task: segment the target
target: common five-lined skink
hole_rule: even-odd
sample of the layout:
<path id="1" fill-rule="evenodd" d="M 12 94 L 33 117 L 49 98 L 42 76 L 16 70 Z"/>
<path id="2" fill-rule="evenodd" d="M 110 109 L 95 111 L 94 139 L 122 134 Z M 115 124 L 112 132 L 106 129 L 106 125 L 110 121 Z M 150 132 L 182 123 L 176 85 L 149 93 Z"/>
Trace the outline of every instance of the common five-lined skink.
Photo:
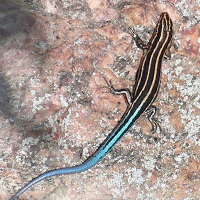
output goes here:
<path id="1" fill-rule="evenodd" d="M 132 93 L 127 89 L 117 90 L 114 89 L 111 83 L 108 83 L 110 88 L 113 93 L 118 94 L 125 94 L 128 104 L 127 112 L 124 115 L 118 124 L 95 153 L 87 160 L 83 163 L 79 165 L 67 168 L 57 169 L 47 172 L 39 176 L 32 180 L 9 199 L 12 200 L 18 197 L 29 188 L 39 182 L 47 178 L 58 175 L 78 173 L 82 172 L 92 167 L 98 163 L 118 142 L 129 130 L 142 114 L 150 109 L 158 93 L 160 84 L 160 79 L 161 65 L 164 54 L 170 47 L 172 36 L 172 29 L 173 25 L 168 13 L 162 13 L 158 22 L 155 28 L 150 40 L 147 45 L 141 45 L 143 44 L 139 37 L 136 34 L 135 40 L 138 45 L 143 51 L 143 55 L 136 75 L 135 84 Z"/>

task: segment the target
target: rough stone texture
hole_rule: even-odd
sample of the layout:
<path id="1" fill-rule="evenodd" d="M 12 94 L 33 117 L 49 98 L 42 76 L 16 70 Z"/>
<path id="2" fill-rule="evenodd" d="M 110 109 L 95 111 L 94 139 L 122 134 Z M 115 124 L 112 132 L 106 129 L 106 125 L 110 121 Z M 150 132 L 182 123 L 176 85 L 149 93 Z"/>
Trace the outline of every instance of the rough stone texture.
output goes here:
<path id="1" fill-rule="evenodd" d="M 129 26 L 134 26 L 139 35 L 147 42 L 162 11 L 168 11 L 174 23 L 174 41 L 179 50 L 172 49 L 172 59 L 163 61 L 162 83 L 158 97 L 155 104 L 158 108 L 157 116 L 163 131 L 158 130 L 154 135 L 161 138 L 157 141 L 149 140 L 146 136 L 150 134 L 151 125 L 145 117 L 141 117 L 132 129 L 102 161 L 92 169 L 80 174 L 68 175 L 52 178 L 41 182 L 24 193 L 19 199 L 70 200 L 74 199 L 99 200 L 167 199 L 199 199 L 200 191 L 200 75 L 200 11 L 199 1 L 134 1 L 82 0 L 78 1 L 64 0 L 43 0 L 23 1 L 1 0 L 0 5 L 0 126 L 0 199 L 6 200 L 31 179 L 48 170 L 80 164 L 92 154 L 115 126 L 125 111 L 126 105 L 123 96 L 115 96 L 107 92 L 105 80 L 103 76 L 111 80 L 116 88 L 124 88 L 133 85 L 135 75 L 142 53 L 131 40 L 131 36 L 126 31 Z"/>

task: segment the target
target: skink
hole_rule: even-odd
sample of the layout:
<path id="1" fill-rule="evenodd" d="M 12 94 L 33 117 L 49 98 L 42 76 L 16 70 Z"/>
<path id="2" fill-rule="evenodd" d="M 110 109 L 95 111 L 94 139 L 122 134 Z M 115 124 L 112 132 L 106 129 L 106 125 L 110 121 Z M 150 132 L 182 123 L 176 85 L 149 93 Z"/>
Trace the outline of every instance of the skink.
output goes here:
<path id="1" fill-rule="evenodd" d="M 131 93 L 128 89 L 115 90 L 111 83 L 108 83 L 110 88 L 113 93 L 118 94 L 125 94 L 128 103 L 128 107 L 126 112 L 123 116 L 119 123 L 101 145 L 97 151 L 87 160 L 83 163 L 76 166 L 49 171 L 39 176 L 32 180 L 9 199 L 13 200 L 18 197 L 23 193 L 29 188 L 39 182 L 45 179 L 53 176 L 60 175 L 78 173 L 85 171 L 97 164 L 118 142 L 130 129 L 142 114 L 150 109 L 159 91 L 160 81 L 161 65 L 164 54 L 166 50 L 170 48 L 172 37 L 172 29 L 173 25 L 168 13 L 164 12 L 160 16 L 159 20 L 149 41 L 147 45 L 143 45 L 140 39 L 136 35 L 136 42 L 139 47 L 143 49 L 143 55 L 140 62 L 139 67 L 136 74 L 135 84 Z"/>

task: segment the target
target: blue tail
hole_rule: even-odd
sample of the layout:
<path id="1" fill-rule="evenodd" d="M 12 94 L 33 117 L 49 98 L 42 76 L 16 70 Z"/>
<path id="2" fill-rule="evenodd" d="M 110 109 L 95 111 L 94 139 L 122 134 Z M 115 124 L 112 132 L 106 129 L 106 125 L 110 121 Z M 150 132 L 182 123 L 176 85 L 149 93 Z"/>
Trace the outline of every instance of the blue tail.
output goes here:
<path id="1" fill-rule="evenodd" d="M 70 174 L 79 173 L 85 171 L 90 168 L 92 167 L 100 161 L 101 157 L 100 158 L 97 154 L 95 157 L 95 155 L 93 156 L 82 164 L 80 165 L 67 168 L 64 168 L 50 171 L 43 174 L 32 180 L 26 185 L 22 188 L 13 196 L 8 200 L 13 200 L 18 197 L 29 188 L 39 182 L 47 178 L 49 178 L 53 176 L 59 175 Z"/>
<path id="2" fill-rule="evenodd" d="M 18 197 L 29 188 L 39 182 L 47 178 L 58 175 L 71 174 L 78 173 L 82 172 L 91 168 L 99 162 L 107 153 L 111 151 L 111 149 L 115 146 L 125 133 L 127 133 L 132 126 L 138 118 L 140 114 L 139 115 L 139 110 L 138 108 L 136 109 L 131 109 L 122 119 L 118 125 L 111 133 L 104 142 L 94 154 L 87 160 L 83 163 L 79 165 L 67 168 L 58 169 L 47 172 L 39 176 L 32 180 L 26 185 L 22 188 L 14 195 L 8 200 L 13 200 Z"/>

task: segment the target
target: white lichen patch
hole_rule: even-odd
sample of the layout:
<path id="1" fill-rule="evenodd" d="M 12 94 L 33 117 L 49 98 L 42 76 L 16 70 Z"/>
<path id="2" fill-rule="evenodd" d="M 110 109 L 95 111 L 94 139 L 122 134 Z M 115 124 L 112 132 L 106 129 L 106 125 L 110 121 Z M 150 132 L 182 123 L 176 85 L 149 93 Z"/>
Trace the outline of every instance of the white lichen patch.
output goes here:
<path id="1" fill-rule="evenodd" d="M 29 150 L 32 145 L 35 145 L 39 143 L 39 138 L 27 137 L 29 138 L 24 138 L 26 139 L 22 140 L 20 151 L 19 153 L 16 157 L 16 161 L 22 165 L 27 164 L 25 165 L 31 166 L 31 164 L 27 162 L 25 158 L 28 158 L 30 156 L 31 152 L 29 152 L 29 151 Z M 29 153 L 28 155 L 27 153 L 28 151 Z"/>
<path id="2" fill-rule="evenodd" d="M 138 169 L 134 167 L 132 168 L 127 168 L 125 171 L 128 177 L 128 183 L 131 185 L 135 185 L 135 187 L 139 190 L 141 185 L 145 182 L 145 178 L 141 175 L 143 175 L 143 171 L 140 169 Z"/>
<path id="3" fill-rule="evenodd" d="M 112 177 L 110 181 L 112 186 L 112 190 L 114 191 L 113 195 L 115 193 L 119 195 L 125 190 L 124 185 L 125 187 L 125 183 L 123 179 L 123 175 L 122 173 L 114 172 L 113 171 Z"/>
<path id="4" fill-rule="evenodd" d="M 60 97 L 60 99 L 62 107 L 68 107 L 69 106 L 69 102 L 66 98 L 66 96 L 65 98 L 62 94 Z"/>
<path id="5" fill-rule="evenodd" d="M 189 158 L 190 158 L 190 157 L 187 152 L 183 152 L 180 154 L 175 156 L 174 159 L 177 163 L 181 164 L 182 163 L 187 163 Z"/>
<path id="6" fill-rule="evenodd" d="M 157 160 L 150 156 L 146 157 L 145 156 L 143 160 L 142 158 L 143 166 L 143 167 L 147 169 L 149 171 L 151 171 L 155 169 L 155 164 Z"/>

